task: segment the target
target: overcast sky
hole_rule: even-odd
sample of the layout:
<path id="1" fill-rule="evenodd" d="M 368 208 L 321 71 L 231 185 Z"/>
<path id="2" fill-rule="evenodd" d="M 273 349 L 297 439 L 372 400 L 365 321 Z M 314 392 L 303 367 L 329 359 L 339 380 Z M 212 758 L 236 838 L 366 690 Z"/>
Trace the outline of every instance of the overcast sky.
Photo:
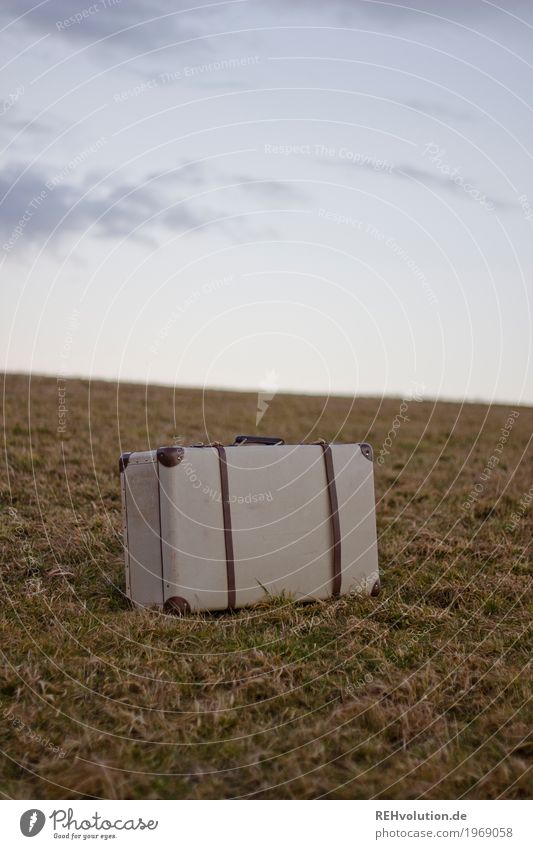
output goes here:
<path id="1" fill-rule="evenodd" d="M 6 370 L 190 385 L 359 394 L 407 394 L 415 387 L 426 396 L 533 403 L 532 336 L 533 201 L 533 3 L 506 0 L 499 3 L 420 0 L 410 2 L 233 0 L 226 2 L 99 0 L 91 4 L 69 0 L 3 0 L 0 9 L 2 84 L 0 101 L 0 253 L 3 305 L 0 315 L 0 351 Z"/>

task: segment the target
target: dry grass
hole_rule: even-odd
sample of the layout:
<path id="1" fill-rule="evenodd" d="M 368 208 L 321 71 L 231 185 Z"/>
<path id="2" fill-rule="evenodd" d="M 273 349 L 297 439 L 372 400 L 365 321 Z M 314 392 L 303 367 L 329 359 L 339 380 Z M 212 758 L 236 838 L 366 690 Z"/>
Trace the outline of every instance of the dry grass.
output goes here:
<path id="1" fill-rule="evenodd" d="M 0 478 L 3 611 L 1 618 L 3 661 L 0 684 L 3 765 L 1 790 L 9 797 L 202 798 L 252 796 L 263 798 L 487 798 L 526 798 L 532 749 L 529 707 L 532 505 L 519 504 L 533 483 L 533 409 L 522 408 L 500 456 L 469 511 L 461 509 L 497 445 L 510 408 L 412 402 L 383 465 L 376 464 L 380 557 L 385 589 L 378 599 L 344 598 L 335 603 L 298 606 L 279 599 L 253 611 L 180 620 L 157 613 L 131 611 L 123 595 L 120 502 L 117 460 L 120 451 L 205 438 L 204 415 L 209 437 L 228 441 L 238 432 L 255 432 L 255 395 L 181 390 L 71 381 L 67 385 L 67 432 L 57 435 L 57 387 L 54 379 L 8 376 L 3 416 L 6 451 Z M 263 419 L 262 430 L 295 441 L 320 437 L 373 442 L 377 454 L 399 410 L 400 400 L 348 399 L 277 396 Z M 514 531 L 506 529 L 517 510 L 521 516 Z"/>

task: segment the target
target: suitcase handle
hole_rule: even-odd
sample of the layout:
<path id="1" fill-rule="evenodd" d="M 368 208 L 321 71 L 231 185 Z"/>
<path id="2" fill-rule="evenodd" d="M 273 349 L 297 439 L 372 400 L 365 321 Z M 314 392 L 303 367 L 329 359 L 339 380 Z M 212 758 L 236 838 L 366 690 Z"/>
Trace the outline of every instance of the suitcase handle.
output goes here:
<path id="1" fill-rule="evenodd" d="M 276 437 L 267 437 L 248 435 L 239 435 L 235 437 L 233 445 L 255 444 L 264 445 L 285 445 L 284 439 Z"/>

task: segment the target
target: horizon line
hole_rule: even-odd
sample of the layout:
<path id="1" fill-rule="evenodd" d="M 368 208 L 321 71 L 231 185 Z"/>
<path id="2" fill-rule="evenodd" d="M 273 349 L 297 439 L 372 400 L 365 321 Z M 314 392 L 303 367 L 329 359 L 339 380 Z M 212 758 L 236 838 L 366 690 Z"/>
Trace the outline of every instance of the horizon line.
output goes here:
<path id="1" fill-rule="evenodd" d="M 260 387 L 235 387 L 220 385 L 199 386 L 195 384 L 176 384 L 154 381 L 147 383 L 139 380 L 129 379 L 122 380 L 117 377 L 94 376 L 83 374 L 61 374 L 47 372 L 11 370 L 3 369 L 4 383 L 7 376 L 33 377 L 60 380 L 73 380 L 88 381 L 92 383 L 113 383 L 118 385 L 147 386 L 177 390 L 190 390 L 198 392 L 222 392 L 242 394 L 256 394 L 262 391 Z M 533 408 L 533 402 L 506 399 L 502 400 L 491 400 L 484 398 L 459 398 L 455 396 L 422 396 L 419 403 L 445 403 L 465 405 L 502 406 L 518 406 L 528 408 Z M 322 391 L 315 392 L 307 390 L 279 390 L 274 394 L 288 396 L 300 396 L 322 398 L 359 399 L 380 399 L 389 400 L 402 399 L 406 396 L 402 392 L 394 393 L 356 394 L 345 392 L 329 393 Z"/>

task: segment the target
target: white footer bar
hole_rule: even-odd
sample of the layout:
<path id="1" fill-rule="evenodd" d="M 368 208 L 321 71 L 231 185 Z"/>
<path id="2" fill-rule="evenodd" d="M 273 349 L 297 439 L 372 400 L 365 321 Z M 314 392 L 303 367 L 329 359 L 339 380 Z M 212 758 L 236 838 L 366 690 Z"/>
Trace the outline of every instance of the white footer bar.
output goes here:
<path id="1" fill-rule="evenodd" d="M 305 849 L 362 849 L 366 847 L 445 847 L 450 846 L 528 848 L 533 846 L 532 827 L 532 803 L 527 801 L 378 801 L 97 801 L 7 801 L 2 801 L 2 844 L 7 847 L 19 846 L 104 845 L 122 847 L 188 847 L 198 849 L 289 849 L 296 846 Z M 35 844 L 27 842 L 35 836 Z"/>

